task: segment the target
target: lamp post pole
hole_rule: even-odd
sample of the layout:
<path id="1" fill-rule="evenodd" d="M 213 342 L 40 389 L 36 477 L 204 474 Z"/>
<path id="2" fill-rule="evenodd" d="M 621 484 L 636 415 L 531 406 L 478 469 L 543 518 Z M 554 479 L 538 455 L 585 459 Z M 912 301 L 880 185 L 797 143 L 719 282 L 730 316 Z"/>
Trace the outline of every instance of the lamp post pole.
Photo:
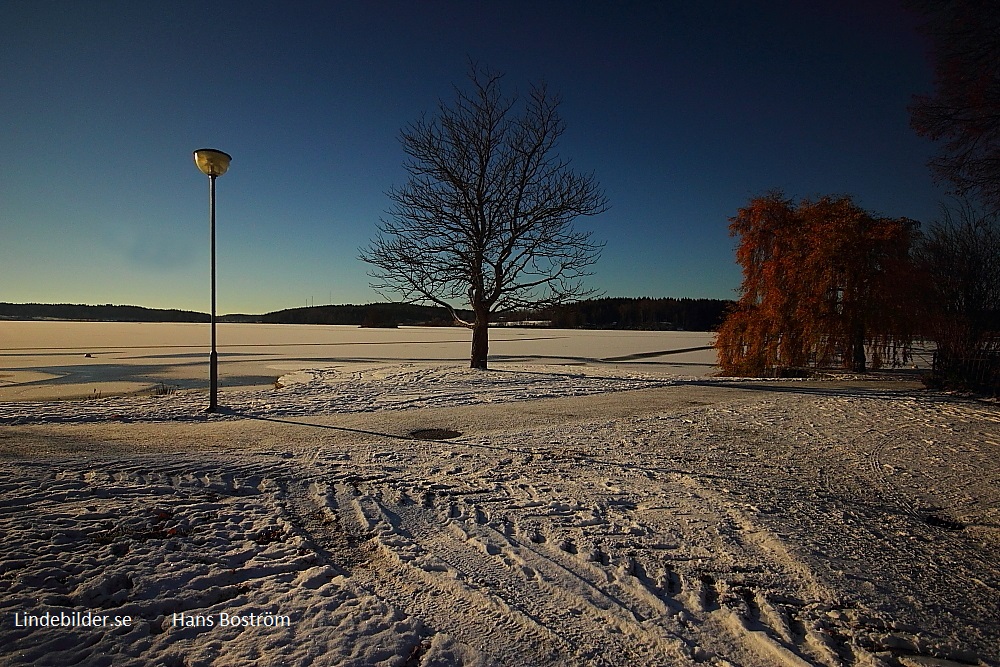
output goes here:
<path id="1" fill-rule="evenodd" d="M 210 394 L 208 412 L 216 412 L 218 405 L 218 363 L 216 325 L 216 184 L 217 174 L 210 174 L 210 217 L 211 251 L 211 314 L 210 318 L 211 334 L 210 373 Z"/>
<path id="2" fill-rule="evenodd" d="M 209 176 L 210 184 L 210 225 L 211 247 L 211 336 L 210 371 L 210 394 L 208 412 L 216 412 L 218 408 L 218 362 L 216 328 L 216 179 L 227 171 L 231 157 L 224 152 L 213 149 L 199 149 L 194 152 L 195 163 L 203 173 Z"/>

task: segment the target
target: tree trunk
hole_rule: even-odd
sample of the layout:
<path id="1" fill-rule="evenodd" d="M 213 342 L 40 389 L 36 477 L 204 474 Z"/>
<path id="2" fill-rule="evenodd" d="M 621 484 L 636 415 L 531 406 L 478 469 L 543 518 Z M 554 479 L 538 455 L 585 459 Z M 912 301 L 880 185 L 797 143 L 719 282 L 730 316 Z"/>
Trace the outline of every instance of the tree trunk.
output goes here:
<path id="1" fill-rule="evenodd" d="M 473 328 L 471 362 L 470 368 L 486 370 L 487 364 L 489 341 L 489 323 L 488 319 L 477 316 Z"/>
<path id="2" fill-rule="evenodd" d="M 865 334 L 864 326 L 860 324 L 856 324 L 853 328 L 853 349 L 852 372 L 862 373 L 866 372 Z"/>

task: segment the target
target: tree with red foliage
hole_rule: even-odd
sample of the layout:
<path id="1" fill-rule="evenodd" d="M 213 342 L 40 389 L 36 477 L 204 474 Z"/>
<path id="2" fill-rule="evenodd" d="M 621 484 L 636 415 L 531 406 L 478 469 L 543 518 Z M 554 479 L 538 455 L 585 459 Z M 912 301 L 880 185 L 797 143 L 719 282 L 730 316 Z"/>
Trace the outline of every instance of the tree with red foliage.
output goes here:
<path id="1" fill-rule="evenodd" d="M 804 199 L 796 206 L 779 191 L 753 199 L 731 219 L 730 234 L 740 238 L 735 257 L 743 269 L 742 295 L 719 330 L 716 342 L 720 366 L 726 375 L 765 376 L 780 374 L 789 369 L 839 364 L 857 372 L 866 371 L 869 352 L 873 368 L 905 359 L 916 321 L 911 294 L 916 283 L 909 253 L 917 225 L 913 220 L 876 217 L 857 206 L 849 197 L 823 197 L 814 201 Z"/>
<path id="2" fill-rule="evenodd" d="M 921 135 L 936 141 L 944 141 L 943 147 L 930 164 L 936 175 L 953 183 L 955 193 L 961 196 L 974 195 L 989 211 L 1000 212 L 1000 9 L 995 0 L 909 0 L 908 5 L 926 19 L 920 28 L 932 40 L 932 55 L 935 65 L 935 93 L 916 97 L 910 108 L 912 127 Z"/>

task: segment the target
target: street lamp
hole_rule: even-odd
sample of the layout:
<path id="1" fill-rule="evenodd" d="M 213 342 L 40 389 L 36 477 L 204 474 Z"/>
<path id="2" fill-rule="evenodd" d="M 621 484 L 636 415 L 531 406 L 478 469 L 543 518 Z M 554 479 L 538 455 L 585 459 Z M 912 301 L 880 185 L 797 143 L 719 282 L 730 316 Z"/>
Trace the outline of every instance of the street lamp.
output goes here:
<path id="1" fill-rule="evenodd" d="M 211 343 L 210 366 L 210 403 L 207 412 L 217 412 L 218 378 L 218 359 L 216 345 L 216 252 L 215 229 L 215 182 L 217 177 L 223 175 L 228 169 L 232 157 L 226 153 L 215 149 L 199 149 L 194 151 L 194 160 L 199 169 L 210 178 L 210 218 L 211 240 Z"/>

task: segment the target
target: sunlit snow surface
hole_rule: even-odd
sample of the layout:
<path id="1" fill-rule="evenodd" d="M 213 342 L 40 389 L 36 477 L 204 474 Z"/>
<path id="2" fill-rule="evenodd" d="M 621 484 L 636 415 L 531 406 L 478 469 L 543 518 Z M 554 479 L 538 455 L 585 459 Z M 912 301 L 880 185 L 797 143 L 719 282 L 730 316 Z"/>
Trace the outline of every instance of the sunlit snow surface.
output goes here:
<path id="1" fill-rule="evenodd" d="M 321 368 L 298 371 L 279 377 L 275 389 L 260 391 L 227 391 L 221 394 L 219 418 L 300 416 L 467 405 L 575 396 L 667 386 L 679 382 L 680 378 L 658 378 L 634 372 L 623 372 L 612 369 L 555 369 L 551 366 L 522 366 L 484 371 L 452 366 L 435 366 L 403 364 L 357 370 L 357 366 L 341 368 Z M 194 420 L 205 420 L 206 392 L 188 391 L 156 396 L 128 396 L 69 401 L 16 402 L 0 403 L 0 423 L 19 424 L 52 422 Z"/>
<path id="2" fill-rule="evenodd" d="M 223 392 L 221 414 L 205 415 L 205 393 L 0 404 L 0 532 L 0 662 L 29 665 L 604 665 L 625 667 L 706 664 L 719 666 L 1000 664 L 997 593 L 1000 588 L 1000 415 L 994 405 L 914 390 L 795 382 L 761 384 L 651 375 L 609 367 L 501 365 L 486 373 L 445 364 L 374 363 L 318 367 L 284 375 L 276 388 Z M 403 434 L 342 427 L 339 421 L 418 417 L 423 414 L 525 413 L 562 396 L 565 409 L 543 422 L 466 432 L 451 440 L 414 441 Z M 85 613 L 132 619 L 126 628 L 17 627 L 19 617 Z M 222 614 L 273 625 L 221 625 Z M 169 439 L 182 436 L 195 445 L 179 451 Z M 186 625 L 184 619 L 211 619 L 214 624 Z"/>

